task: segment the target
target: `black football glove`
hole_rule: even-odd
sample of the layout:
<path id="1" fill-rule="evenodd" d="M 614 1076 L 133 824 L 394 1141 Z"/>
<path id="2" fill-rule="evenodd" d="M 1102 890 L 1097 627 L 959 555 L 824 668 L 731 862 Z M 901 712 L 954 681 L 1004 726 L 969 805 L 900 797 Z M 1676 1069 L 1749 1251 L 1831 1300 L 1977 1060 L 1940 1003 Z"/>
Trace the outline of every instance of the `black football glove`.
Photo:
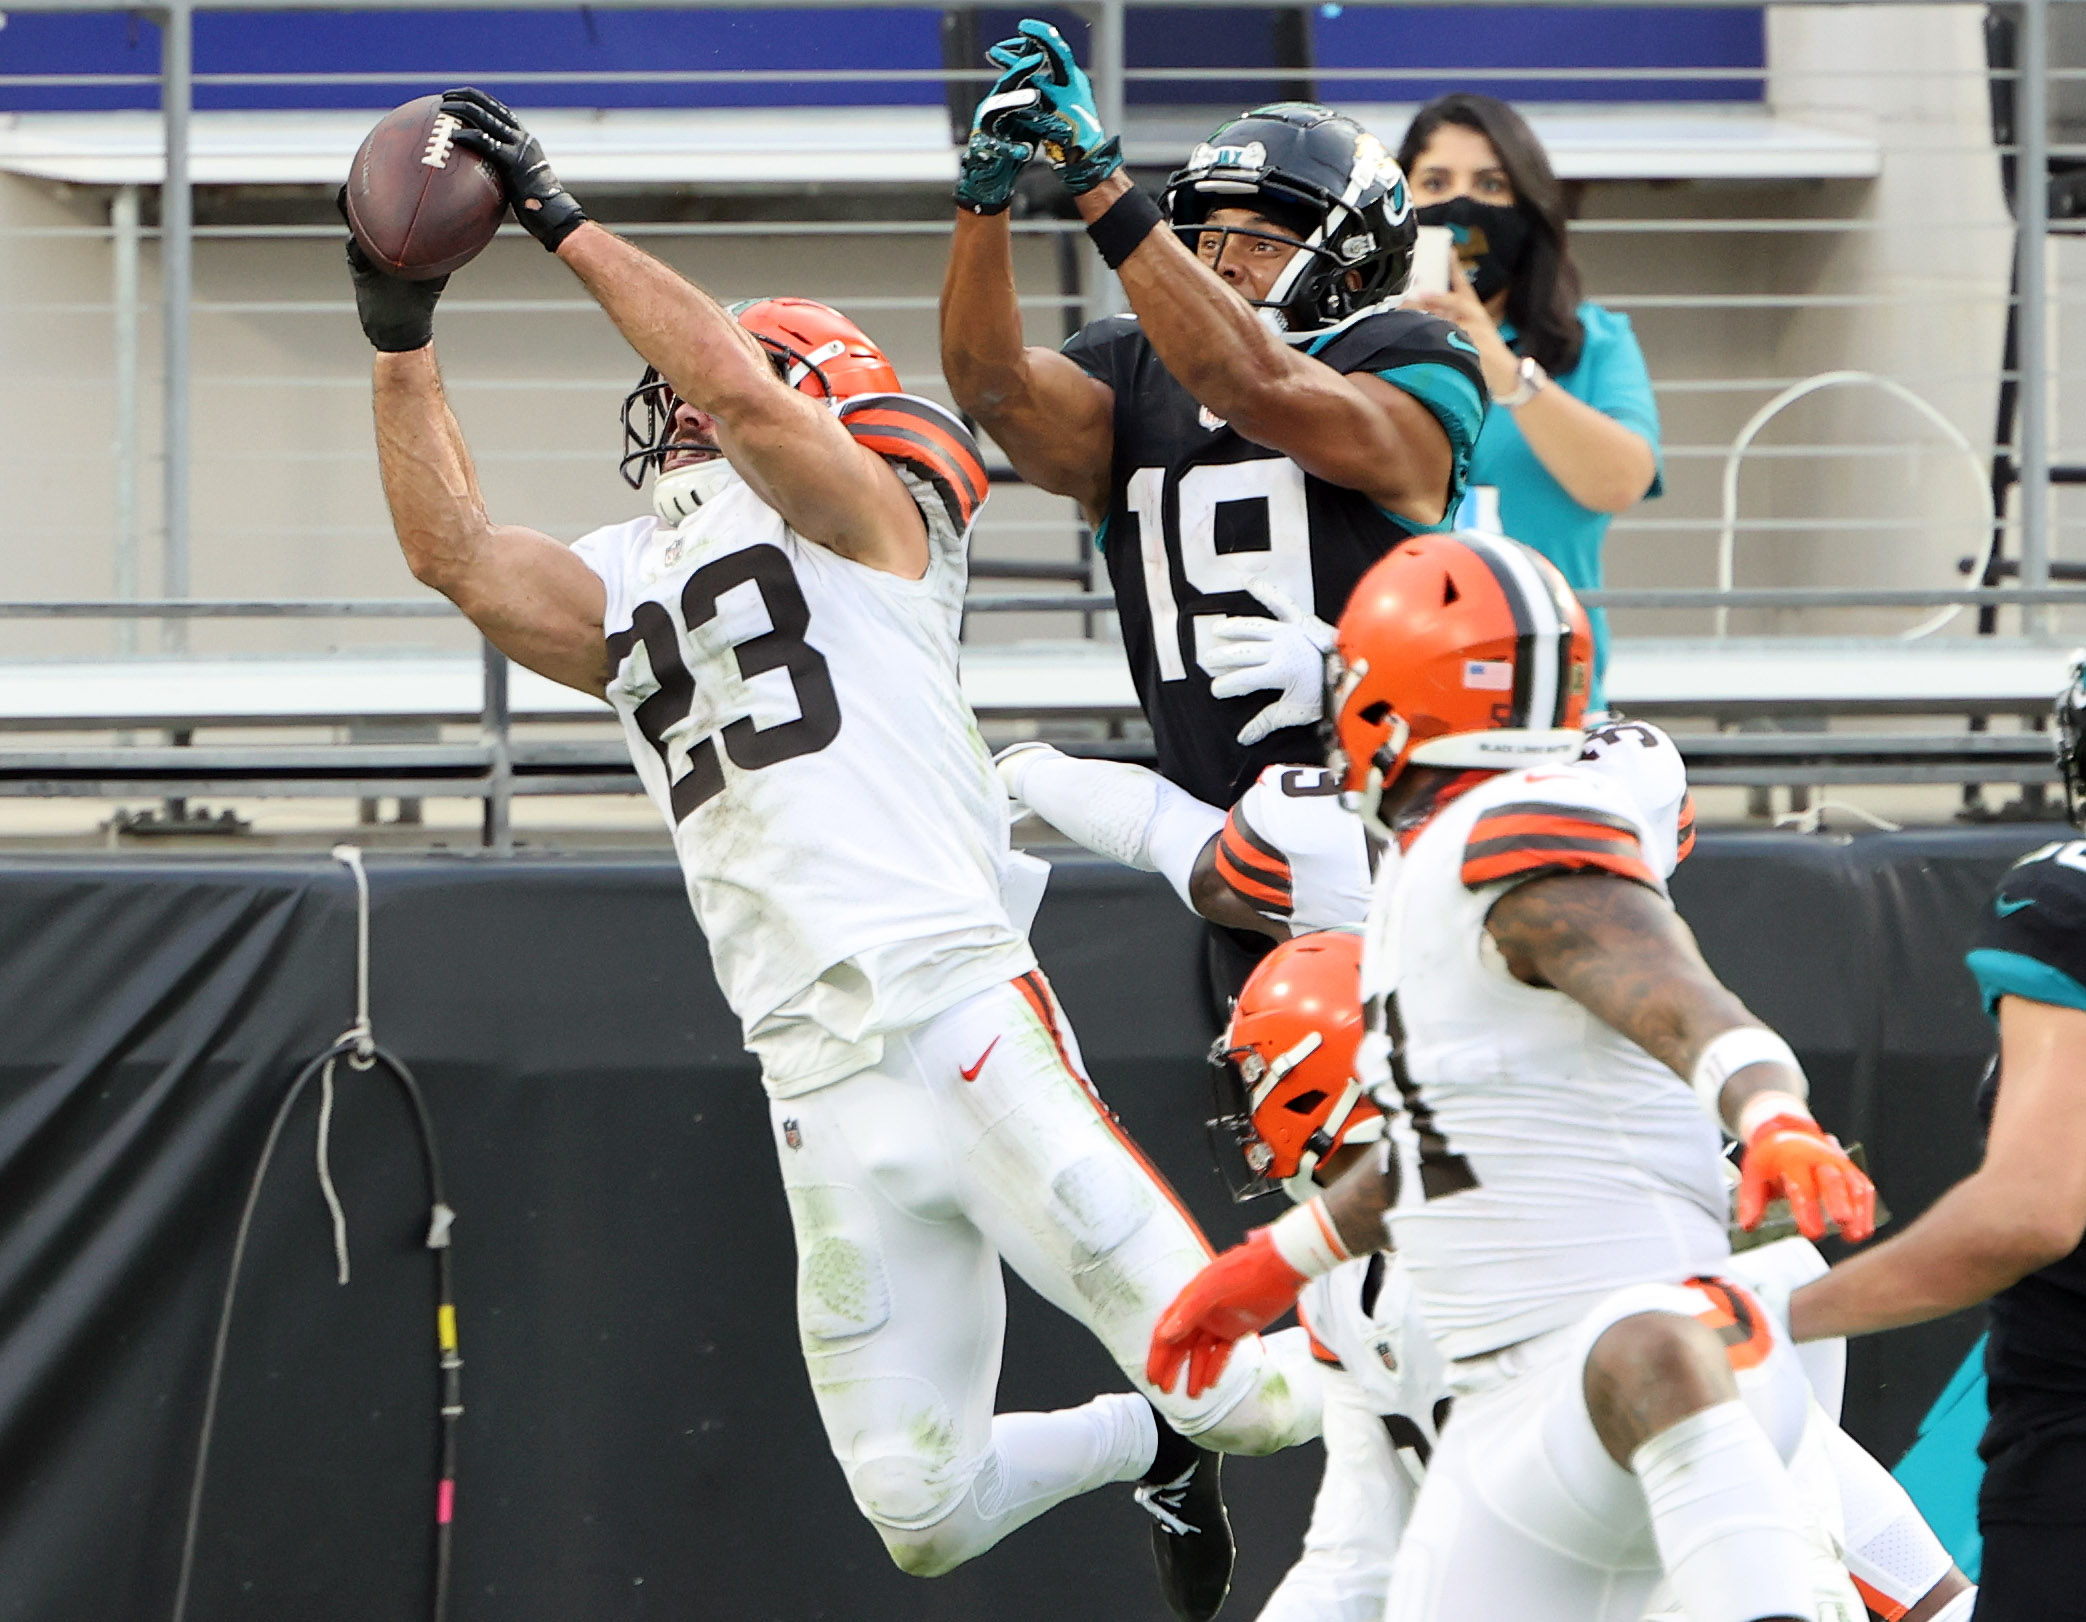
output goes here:
<path id="1" fill-rule="evenodd" d="M 448 280 L 448 275 L 422 280 L 408 280 L 384 273 L 374 265 L 351 234 L 346 244 L 346 257 L 354 284 L 358 314 L 366 337 L 379 352 L 406 352 L 424 347 L 432 341 L 432 320 L 436 304 Z M 335 199 L 345 218 L 345 186 Z"/>
<path id="2" fill-rule="evenodd" d="M 479 90 L 467 87 L 445 92 L 440 110 L 462 122 L 454 142 L 484 157 L 499 174 L 504 191 L 518 221 L 552 253 L 588 216 L 552 172 L 540 143 L 502 102 Z"/>

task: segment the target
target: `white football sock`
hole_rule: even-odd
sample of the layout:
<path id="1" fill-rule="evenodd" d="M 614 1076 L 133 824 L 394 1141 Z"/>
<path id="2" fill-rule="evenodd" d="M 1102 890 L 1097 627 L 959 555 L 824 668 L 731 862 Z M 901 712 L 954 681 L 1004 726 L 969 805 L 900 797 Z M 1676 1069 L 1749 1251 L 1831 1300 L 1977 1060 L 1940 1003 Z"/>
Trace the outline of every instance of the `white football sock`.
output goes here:
<path id="1" fill-rule="evenodd" d="M 942 1573 L 984 1552 L 1014 1530 L 1064 1500 L 1108 1484 L 1135 1480 L 1151 1467 L 1158 1441 L 1150 1403 L 1134 1393 L 1105 1394 L 1080 1407 L 1057 1411 L 1001 1414 L 994 1417 L 991 1445 L 969 1487 L 952 1511 L 929 1526 L 916 1529 L 878 1528 L 900 1566 L 921 1576 Z"/>
<path id="2" fill-rule="evenodd" d="M 1774 1447 L 1742 1401 L 1732 1400 L 1694 1413 L 1648 1440 L 1633 1453 L 1629 1463 L 1645 1493 L 1663 1566 L 1690 1622 L 1758 1622 L 1761 1618 L 1805 1617 L 1813 1614 L 1808 1546 L 1795 1487 Z"/>
<path id="3" fill-rule="evenodd" d="M 1011 794 L 1058 830 L 1086 848 L 1138 870 L 1162 872 L 1192 911 L 1190 882 L 1197 858 L 1224 825 L 1225 813 L 1198 800 L 1153 771 L 1128 763 L 1078 759 L 1041 743 L 1018 746 L 1003 753 L 997 764 Z"/>
<path id="4" fill-rule="evenodd" d="M 1836 1428 L 1826 1433 L 1826 1446 L 1841 1501 L 1844 1526 L 1844 1554 L 1850 1576 L 1888 1602 L 1907 1610 L 1918 1603 L 1948 1573 L 1953 1559 L 1929 1527 L 1903 1487 L 1857 1443 Z"/>

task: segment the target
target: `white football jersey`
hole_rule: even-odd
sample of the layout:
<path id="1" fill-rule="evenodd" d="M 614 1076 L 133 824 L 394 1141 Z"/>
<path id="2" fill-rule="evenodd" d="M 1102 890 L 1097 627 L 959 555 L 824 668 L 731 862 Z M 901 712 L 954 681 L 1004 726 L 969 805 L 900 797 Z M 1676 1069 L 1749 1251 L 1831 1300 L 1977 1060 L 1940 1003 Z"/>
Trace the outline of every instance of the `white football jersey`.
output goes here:
<path id="1" fill-rule="evenodd" d="M 1308 1284 L 1298 1304 L 1299 1317 L 1314 1339 L 1314 1353 L 1329 1353 L 1385 1424 L 1402 1463 L 1415 1481 L 1421 1477 L 1449 1411 L 1445 1364 L 1429 1335 L 1404 1266 L 1394 1254 L 1380 1253 L 1348 1262 Z"/>
<path id="2" fill-rule="evenodd" d="M 1359 924 L 1367 914 L 1379 864 L 1399 861 L 1397 850 L 1383 850 L 1367 837 L 1359 818 L 1340 805 L 1338 779 L 1327 768 L 1278 765 L 1265 768 L 1230 812 L 1217 838 L 1216 869 L 1235 894 L 1270 920 L 1287 924 L 1293 934 Z M 1694 810 L 1681 754 L 1665 731 L 1651 724 L 1609 717 L 1590 721 L 1581 762 L 1623 785 L 1644 813 L 1647 860 L 1665 877 L 1694 847 Z"/>
<path id="3" fill-rule="evenodd" d="M 931 563 L 917 582 L 865 566 L 797 536 L 743 481 L 734 481 L 673 529 L 647 518 L 593 532 L 574 547 L 607 587 L 606 628 L 614 673 L 607 688 L 646 790 L 667 820 L 720 984 L 776 1097 L 802 1092 L 878 1062 L 883 1038 L 1035 966 L 1024 935 L 1011 924 L 999 888 L 1009 860 L 1005 795 L 958 684 L 958 639 L 970 522 L 986 491 L 974 441 L 949 412 L 907 395 L 851 399 L 841 420 L 896 468 L 926 517 Z"/>
<path id="4" fill-rule="evenodd" d="M 1390 1226 L 1437 1344 L 1449 1360 L 1466 1359 L 1571 1323 L 1603 1297 L 1628 1284 L 1712 1274 L 1729 1256 L 1719 1134 L 1682 1078 L 1561 992 L 1525 985 L 1509 972 L 1484 923 L 1503 891 L 1542 874 L 1576 870 L 1612 872 L 1663 892 L 1665 849 L 1628 784 L 1595 762 L 1500 773 L 1451 800 L 1407 839 L 1400 862 L 1383 864 L 1365 933 L 1363 980 L 1373 1028 L 1363 1045 L 1363 1076 L 1391 1112 L 1401 1178 Z"/>
<path id="5" fill-rule="evenodd" d="M 1325 767 L 1276 765 L 1265 768 L 1229 812 L 1217 839 L 1216 870 L 1234 892 L 1265 917 L 1288 925 L 1293 934 L 1357 924 L 1366 914 L 1375 859 L 1360 818 L 1341 806 L 1338 777 Z"/>

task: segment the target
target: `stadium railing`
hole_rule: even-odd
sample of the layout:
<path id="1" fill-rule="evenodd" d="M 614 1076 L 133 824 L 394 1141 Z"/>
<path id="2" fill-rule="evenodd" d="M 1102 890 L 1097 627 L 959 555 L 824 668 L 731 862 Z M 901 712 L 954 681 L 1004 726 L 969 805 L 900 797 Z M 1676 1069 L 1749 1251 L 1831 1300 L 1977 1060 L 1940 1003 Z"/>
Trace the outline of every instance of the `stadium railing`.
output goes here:
<path id="1" fill-rule="evenodd" d="M 8 620 L 161 622 L 163 660 L 138 660 L 135 633 L 116 639 L 124 657 L 39 673 L 31 662 L 0 664 L 0 730 L 87 733 L 263 726 L 477 726 L 474 741 L 145 746 L 122 743 L 0 750 L 0 794 L 468 794 L 486 799 L 488 843 L 502 846 L 512 794 L 626 791 L 636 784 L 614 739 L 517 738 L 514 722 L 598 717 L 600 708 L 468 653 L 337 659 L 304 675 L 332 691 L 301 708 L 274 698 L 298 688 L 298 659 L 271 658 L 266 679 L 184 649 L 197 620 L 449 618 L 433 600 L 187 600 L 193 571 L 198 372 L 190 338 L 192 312 L 345 316 L 347 301 L 197 299 L 193 246 L 199 239 L 337 240 L 330 224 L 196 224 L 192 205 L 197 99 L 235 87 L 348 83 L 411 95 L 469 76 L 528 85 L 634 86 L 768 80 L 820 85 L 827 105 L 847 106 L 831 86 L 966 88 L 988 76 L 965 66 L 534 72 L 446 63 L 441 72 L 214 72 L 194 57 L 197 15 L 255 9 L 221 0 L 176 0 L 155 10 L 162 50 L 151 75 L 0 73 L 0 92 L 140 84 L 158 91 L 165 160 L 158 224 L 144 223 L 139 190 L 156 172 L 149 149 L 110 179 L 110 226 L 4 228 L 0 237 L 94 236 L 110 244 L 116 294 L 107 305 L 74 300 L 74 312 L 106 311 L 114 331 L 115 582 L 121 602 L 85 598 L 0 604 Z M 1970 526 L 1982 588 L 1632 589 L 1588 594 L 1622 615 L 1690 611 L 1870 611 L 1973 604 L 1991 629 L 2001 608 L 2019 612 L 2023 635 L 1969 648 L 1880 637 L 1620 637 L 1610 687 L 1629 711 L 1717 726 L 1683 740 L 1702 782 L 2046 782 L 2047 757 L 2034 734 L 1981 731 L 1986 717 L 2038 713 L 2065 663 L 2051 613 L 2086 604 L 2086 591 L 2053 586 L 2051 490 L 2079 471 L 2052 462 L 2051 313 L 2049 190 L 2018 187 L 2017 220 L 1945 221 L 1947 227 L 2015 234 L 2007 355 L 1994 354 L 1988 380 L 2012 397 L 1991 454 L 1998 519 Z M 1941 70 L 1759 60 L 1444 66 L 1457 52 L 1441 44 L 1418 65 L 1334 50 L 1276 67 L 1352 102 L 1472 81 L 1528 99 L 1568 181 L 1702 177 L 1848 183 L 1879 172 L 1874 143 L 1845 120 L 1747 121 L 1702 103 L 1838 71 L 1931 86 Z M 1077 522 L 1015 518 L 983 532 L 977 577 L 1059 589 L 975 594 L 977 615 L 1076 615 L 1091 644 L 1006 645 L 975 637 L 965 659 L 973 700 L 989 720 L 1102 722 L 1091 747 L 1135 752 L 1134 698 L 1108 637 L 1108 598 Z M 1234 65 L 1130 65 L 1133 16 L 1167 13 L 1174 0 L 1080 7 L 1097 88 L 1111 118 L 1126 118 L 1132 161 L 1167 164 L 1200 127 L 1177 100 L 1279 77 Z M 2052 138 L 2051 93 L 2086 74 L 2051 62 L 2051 18 L 2068 0 L 2022 0 L 2005 43 L 1975 75 L 2011 127 L 1985 148 L 2012 171 L 2040 175 L 2086 154 Z M 1904 227 L 1891 219 L 1797 210 L 1703 218 L 1647 210 L 1575 220 L 1581 243 L 1654 243 L 1682 234 L 1758 242 L 1838 243 Z M 1917 307 L 1917 292 L 1705 289 L 1612 292 L 1594 285 L 1603 302 L 1650 319 L 1709 320 L 1759 310 L 1812 317 Z M 143 601 L 143 388 L 141 248 L 160 245 L 162 420 L 160 598 Z M 1692 516 L 1629 515 L 1614 525 L 1618 543 L 1685 543 L 1735 531 L 1761 540 L 1907 531 L 1905 517 L 1792 513 L 1720 520 L 1700 504 Z M 649 235 L 931 235 L 937 220 L 640 221 Z M 1970 732 L 1730 732 L 1747 720 L 1968 716 Z M 1661 402 L 1684 418 L 1703 400 L 1743 402 L 1802 382 L 1801 377 L 1661 377 Z M 1853 445 L 1777 444 L 1761 451 L 1776 468 L 1934 454 L 1879 433 Z M 1071 264 L 1054 292 L 1026 301 L 1041 318 L 1099 314 L 1116 296 L 1107 278 Z M 1686 435 L 1666 447 L 1670 483 L 1701 482 L 1732 447 Z M 860 308 L 921 314 L 934 304 L 929 289 L 839 299 Z M 374 696 L 373 670 L 426 678 L 414 703 Z M 1025 529 L 1068 537 L 1072 556 L 993 544 Z M 568 12 L 546 0 L 463 0 L 455 11 Z M 266 11 L 385 12 L 356 0 L 279 0 Z M 1026 233 L 1079 248 L 1069 222 L 1043 215 L 1018 222 Z M 13 14 L 106 14 L 78 0 L 27 0 Z M 1758 13 L 1764 9 L 1710 0 L 1694 12 Z M 515 315 L 556 314 L 541 300 L 507 302 Z M 881 0 L 854 0 L 853 10 L 918 11 Z M 912 178 L 954 165 L 947 146 Z M 826 0 L 782 0 L 761 9 L 820 8 Z M 1634 97 L 1627 119 L 1600 101 Z"/>

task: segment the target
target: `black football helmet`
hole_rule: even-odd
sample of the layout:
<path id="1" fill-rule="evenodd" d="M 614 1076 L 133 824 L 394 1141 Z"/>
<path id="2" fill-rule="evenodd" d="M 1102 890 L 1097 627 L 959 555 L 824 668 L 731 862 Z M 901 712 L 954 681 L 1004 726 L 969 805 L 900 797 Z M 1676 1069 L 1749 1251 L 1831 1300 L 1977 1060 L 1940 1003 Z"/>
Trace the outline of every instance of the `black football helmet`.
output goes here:
<path id="1" fill-rule="evenodd" d="M 1168 180 L 1164 201 L 1173 226 L 1193 252 L 1213 210 L 1246 206 L 1297 233 L 1304 243 L 1260 307 L 1271 311 L 1287 333 L 1300 338 L 1331 327 L 1406 290 L 1418 228 L 1405 175 L 1381 141 L 1352 119 L 1315 103 L 1289 102 L 1267 105 L 1219 127 Z M 1218 234 L 1268 238 L 1272 233 L 1225 226 Z"/>
<path id="2" fill-rule="evenodd" d="M 2057 764 L 2063 781 L 2068 816 L 2075 825 L 2086 827 L 2086 649 L 2074 656 L 2067 687 L 2057 696 L 2053 709 L 2053 740 Z"/>

